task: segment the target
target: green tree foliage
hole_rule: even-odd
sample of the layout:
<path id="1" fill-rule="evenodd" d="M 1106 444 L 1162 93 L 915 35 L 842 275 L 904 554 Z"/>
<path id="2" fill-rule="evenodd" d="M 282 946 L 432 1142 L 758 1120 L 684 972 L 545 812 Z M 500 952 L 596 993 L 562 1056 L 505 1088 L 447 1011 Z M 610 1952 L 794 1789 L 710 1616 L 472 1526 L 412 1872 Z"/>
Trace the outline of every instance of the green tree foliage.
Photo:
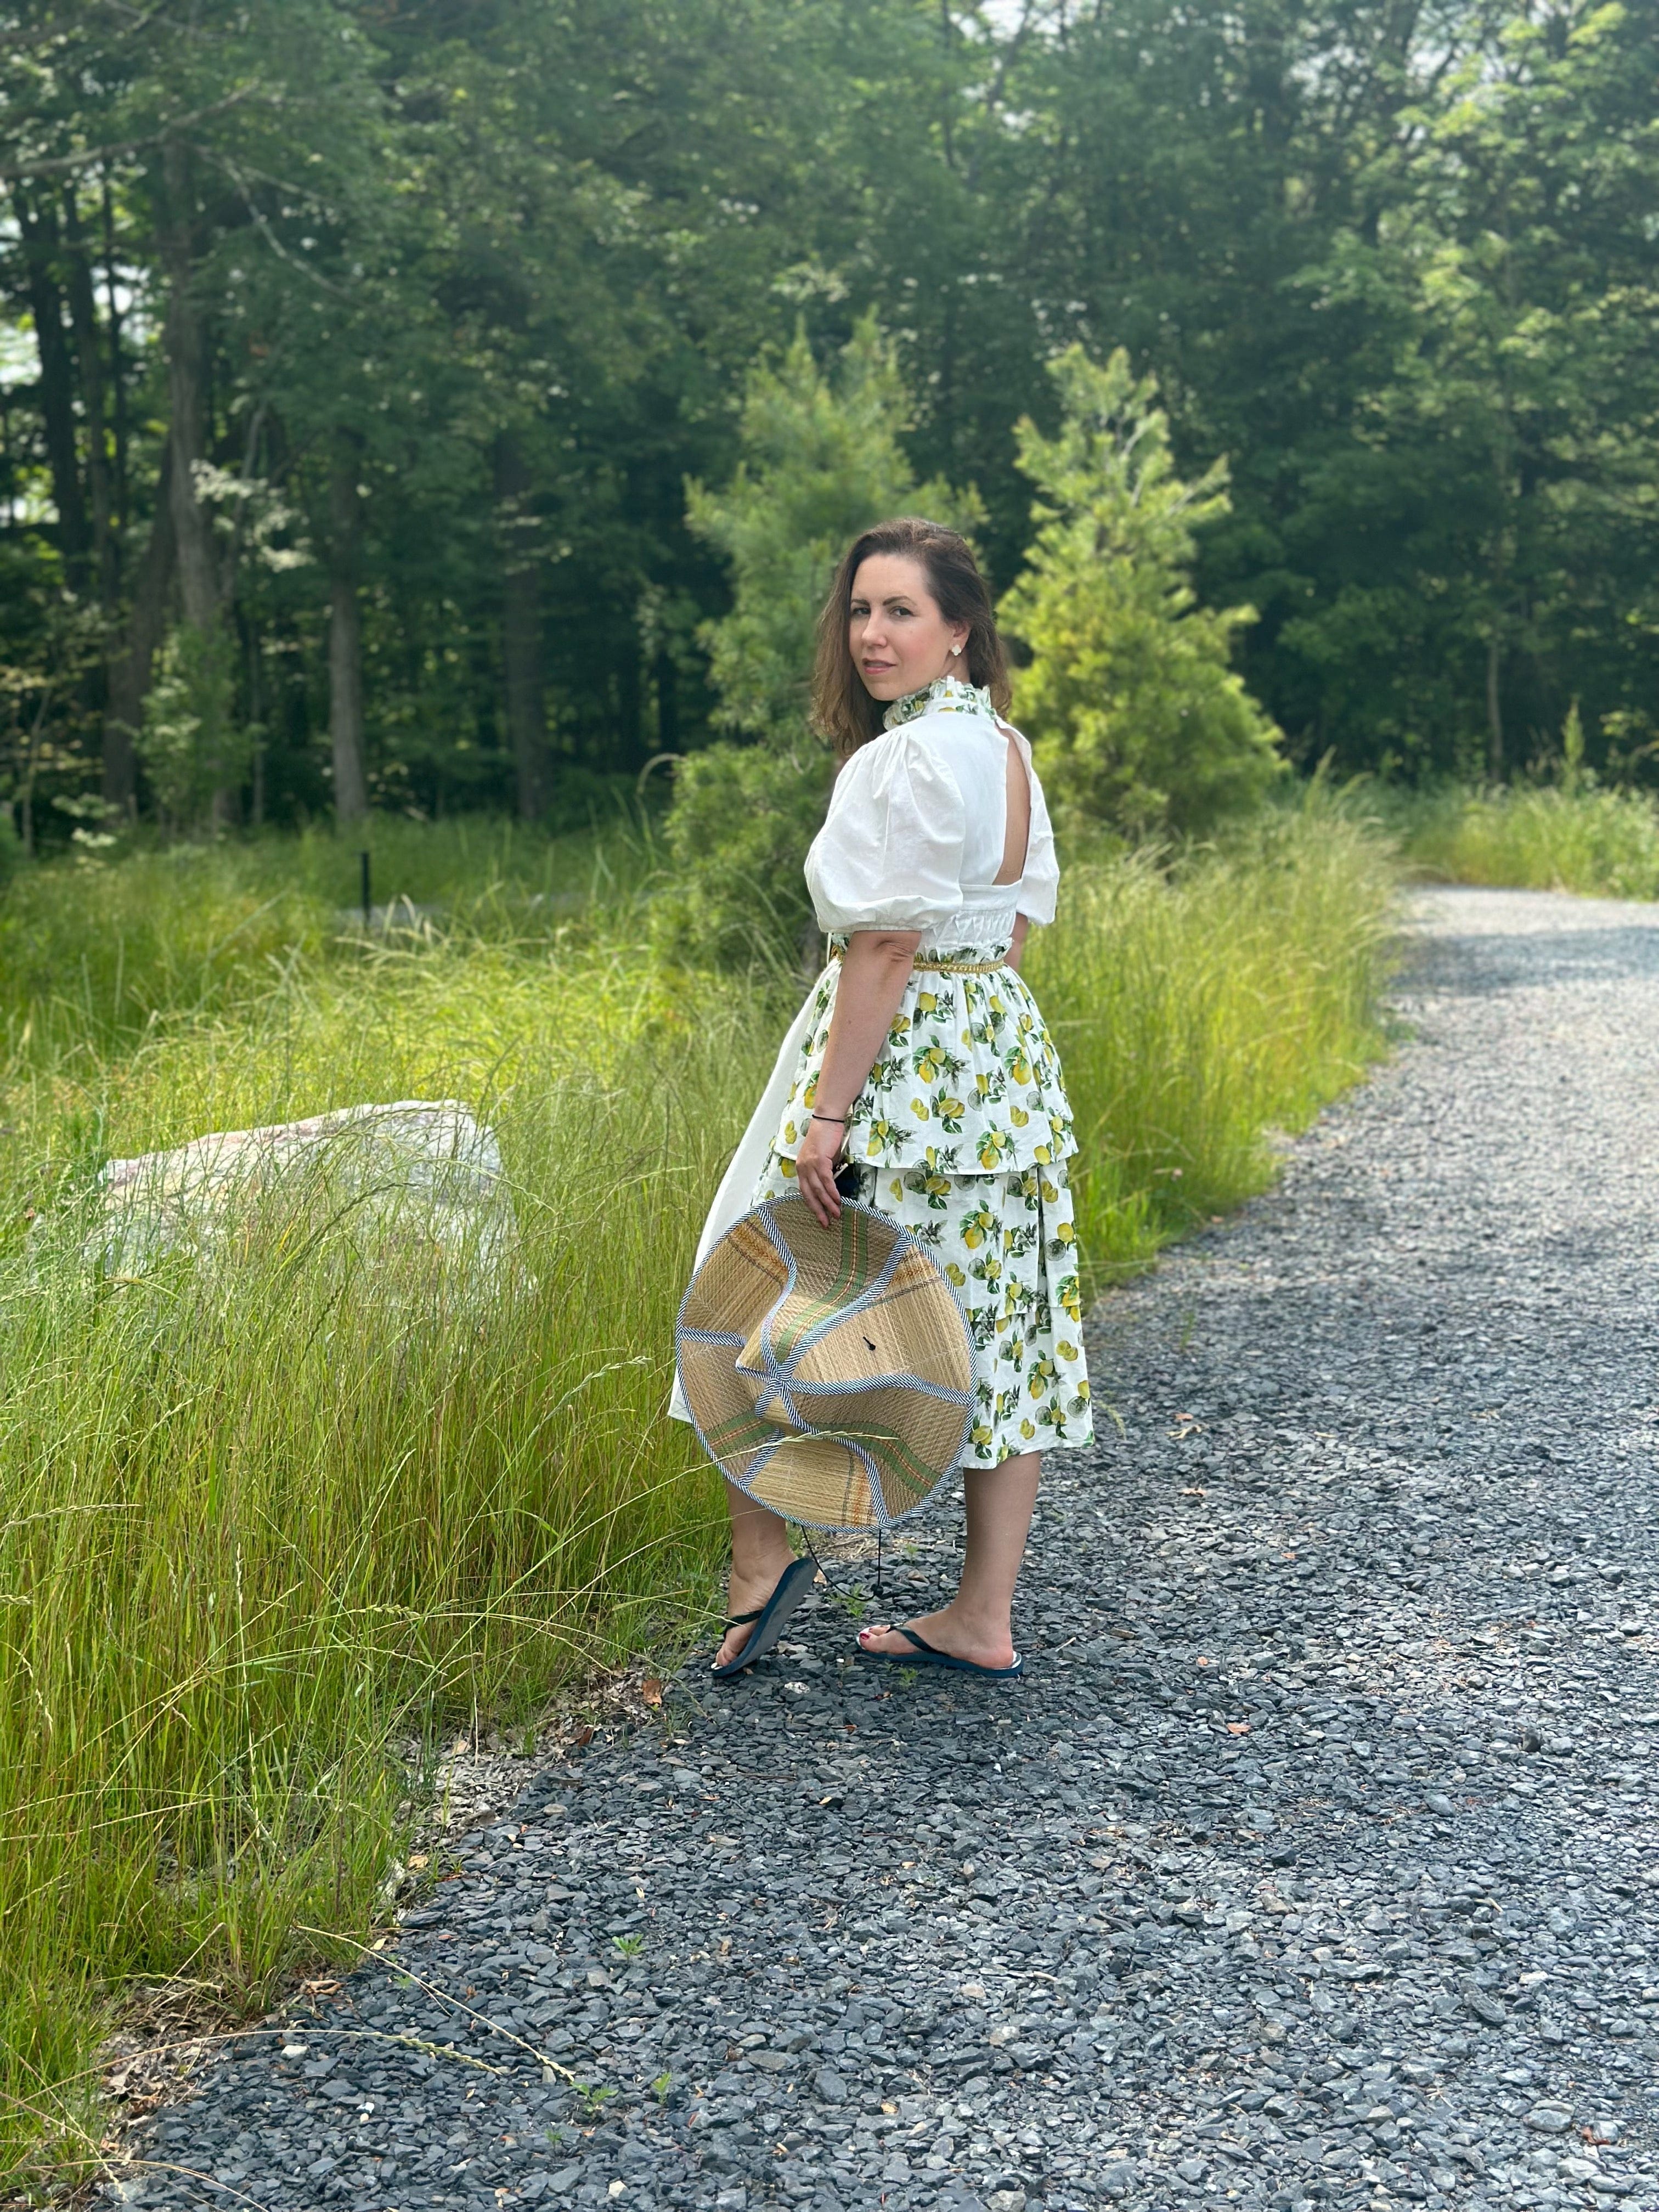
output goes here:
<path id="1" fill-rule="evenodd" d="M 1234 636 L 1252 617 L 1249 609 L 1211 610 L 1198 605 L 1190 580 L 1200 528 L 1228 512 L 1225 463 L 1218 460 L 1197 480 L 1182 481 L 1172 464 L 1168 422 L 1151 377 L 1136 378 L 1121 349 L 1102 367 L 1075 344 L 1050 364 L 1063 405 L 1060 431 L 1048 438 L 1027 417 L 1017 428 L 1020 466 L 1037 485 L 1036 532 L 1025 571 L 1002 601 L 1001 617 L 1031 655 L 1016 683 L 1016 711 L 1058 810 L 1136 832 L 1198 831 L 1258 801 L 1283 766 L 1274 749 L 1278 734 L 1229 665 Z"/>
<path id="2" fill-rule="evenodd" d="M 688 486 L 688 519 L 693 532 L 717 547 L 731 564 L 732 608 L 701 630 L 719 703 L 714 718 L 719 726 L 751 736 L 791 742 L 805 723 L 816 624 L 837 562 L 860 531 L 892 514 L 915 512 L 970 532 L 984 520 L 976 495 L 960 495 L 938 480 L 919 487 L 901 439 L 913 426 L 914 408 L 891 343 L 870 314 L 858 322 L 831 379 L 820 371 L 803 327 L 776 365 L 763 365 L 748 379 L 740 419 L 740 460 L 728 484 L 718 493 L 695 481 Z"/>
<path id="3" fill-rule="evenodd" d="M 691 529 L 720 548 L 731 565 L 732 607 L 701 630 L 718 700 L 714 720 L 749 742 L 719 741 L 679 763 L 666 833 L 676 874 L 658 903 L 661 943 L 678 957 L 732 965 L 766 947 L 797 950 L 812 926 L 801 872 L 806 848 L 822 819 L 832 777 L 830 754 L 808 730 L 808 692 L 817 621 L 839 560 L 861 529 L 895 514 L 918 512 L 968 531 L 983 520 L 977 496 L 935 481 L 919 487 L 900 438 L 911 425 L 913 408 L 892 343 L 866 315 L 840 353 L 833 376 L 823 373 L 801 329 L 776 363 L 762 363 L 748 378 L 740 421 L 740 459 L 728 484 L 718 493 L 695 481 L 687 489 Z"/>
<path id="4" fill-rule="evenodd" d="M 1659 189 L 1659 141 L 1651 126 L 1659 25 L 1653 9 L 1578 0 L 1548 5 L 1394 5 L 1394 0 L 1242 0 L 1238 7 L 1121 0 L 1079 10 L 1026 52 L 1020 94 L 1047 134 L 1011 218 L 1030 294 L 1097 351 L 1121 342 L 1169 396 L 1177 456 L 1230 455 L 1235 511 L 1206 534 L 1198 575 L 1206 599 L 1255 605 L 1261 618 L 1241 641 L 1240 668 L 1303 757 L 1425 770 L 1525 761 L 1580 695 L 1592 756 L 1644 744 L 1656 672 L 1651 564 L 1637 551 L 1656 464 L 1654 327 L 1659 283 L 1643 210 Z"/>
<path id="5" fill-rule="evenodd" d="M 1659 289 L 1650 223 L 1659 186 L 1659 14 L 1622 0 L 1144 0 L 1012 9 L 981 1 L 496 0 L 194 0 L 187 9 L 102 0 L 0 0 L 0 651 L 46 714 L 8 797 L 49 843 L 94 795 L 153 812 L 157 795 L 133 749 L 164 638 L 183 621 L 232 643 L 237 717 L 266 733 L 214 807 L 222 822 L 325 811 L 356 750 L 368 801 L 431 812 L 502 804 L 542 811 L 598 775 L 630 784 L 647 757 L 787 720 L 782 611 L 732 601 L 751 517 L 694 532 L 684 484 L 725 485 L 742 447 L 744 382 L 798 325 L 826 361 L 872 312 L 897 349 L 913 402 L 902 441 L 915 477 L 979 487 L 988 566 L 1006 583 L 1023 558 L 1029 503 L 1013 426 L 1057 422 L 1042 363 L 1073 340 L 1157 376 L 1182 476 L 1229 456 L 1232 507 L 1203 530 L 1193 580 L 1203 604 L 1256 607 L 1237 665 L 1298 757 L 1365 766 L 1518 768 L 1551 746 L 1575 696 L 1598 773 L 1659 774 L 1659 612 L 1650 544 L 1659 461 Z M 62 681 L 66 636 L 95 644 L 84 680 Z"/>

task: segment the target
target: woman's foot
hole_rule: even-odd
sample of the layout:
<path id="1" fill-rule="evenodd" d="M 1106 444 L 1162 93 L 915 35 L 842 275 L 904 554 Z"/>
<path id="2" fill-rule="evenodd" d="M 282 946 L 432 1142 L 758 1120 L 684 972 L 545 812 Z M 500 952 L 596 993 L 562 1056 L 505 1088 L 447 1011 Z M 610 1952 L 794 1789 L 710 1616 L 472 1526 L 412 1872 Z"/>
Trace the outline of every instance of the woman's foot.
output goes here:
<path id="1" fill-rule="evenodd" d="M 758 1568 L 746 1565 L 741 1571 L 734 1562 L 728 1583 L 728 1615 L 733 1617 L 763 1609 L 795 1556 L 786 1548 L 780 1557 Z M 744 1621 L 726 1631 L 711 1666 L 717 1668 L 729 1664 L 736 1659 L 752 1637 L 756 1622 Z"/>
<path id="2" fill-rule="evenodd" d="M 906 1624 L 936 1650 L 987 1668 L 1005 1668 L 1012 1665 L 1015 1655 L 1009 1626 L 975 1620 L 954 1603 L 937 1613 L 921 1616 Z M 860 1648 L 900 1658 L 915 1655 L 915 1649 L 896 1628 L 888 1624 L 873 1624 L 857 1632 Z"/>

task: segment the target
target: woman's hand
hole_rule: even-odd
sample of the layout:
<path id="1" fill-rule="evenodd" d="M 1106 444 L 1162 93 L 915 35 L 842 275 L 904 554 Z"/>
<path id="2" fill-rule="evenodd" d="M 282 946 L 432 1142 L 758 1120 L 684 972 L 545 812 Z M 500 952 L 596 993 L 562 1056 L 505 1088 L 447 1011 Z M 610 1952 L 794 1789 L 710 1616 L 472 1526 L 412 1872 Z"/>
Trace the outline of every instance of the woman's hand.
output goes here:
<path id="1" fill-rule="evenodd" d="M 809 1121 L 796 1154 L 796 1178 L 801 1197 L 807 1202 L 821 1226 L 827 1227 L 840 1218 L 841 1199 L 835 1182 L 837 1163 L 845 1140 L 845 1125 L 815 1119 Z"/>

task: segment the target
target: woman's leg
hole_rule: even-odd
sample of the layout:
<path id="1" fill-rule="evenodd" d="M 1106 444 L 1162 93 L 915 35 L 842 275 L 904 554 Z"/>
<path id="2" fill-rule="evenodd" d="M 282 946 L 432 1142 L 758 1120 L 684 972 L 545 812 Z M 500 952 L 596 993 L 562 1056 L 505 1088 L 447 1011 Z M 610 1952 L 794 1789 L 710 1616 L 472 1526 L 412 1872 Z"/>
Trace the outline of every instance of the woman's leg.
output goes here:
<path id="1" fill-rule="evenodd" d="M 725 1487 L 732 1528 L 732 1562 L 728 1589 L 728 1615 L 742 1614 L 764 1604 L 793 1558 L 784 1520 L 749 1497 L 728 1481 Z M 726 1665 L 739 1653 L 752 1632 L 752 1623 L 727 1631 L 713 1664 Z"/>
<path id="2" fill-rule="evenodd" d="M 919 1617 L 909 1625 L 934 1648 L 981 1665 L 1006 1667 L 1012 1663 L 1012 1601 L 1023 1560 L 1038 1487 L 1041 1455 L 1031 1451 L 1011 1457 L 993 1468 L 965 1469 L 966 1548 L 957 1592 L 948 1605 L 937 1613 Z M 864 1649 L 901 1655 L 912 1648 L 888 1625 L 860 1629 L 858 1640 Z"/>

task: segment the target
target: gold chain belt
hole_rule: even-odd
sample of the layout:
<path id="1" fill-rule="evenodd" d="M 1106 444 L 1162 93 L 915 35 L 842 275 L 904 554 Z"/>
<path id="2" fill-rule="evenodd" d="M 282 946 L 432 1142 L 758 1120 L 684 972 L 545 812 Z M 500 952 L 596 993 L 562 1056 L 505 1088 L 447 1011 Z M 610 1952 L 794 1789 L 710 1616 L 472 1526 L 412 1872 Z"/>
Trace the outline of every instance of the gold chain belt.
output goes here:
<path id="1" fill-rule="evenodd" d="M 957 962 L 916 956 L 913 961 L 913 968 L 928 972 L 956 974 L 987 974 L 998 972 L 1008 965 L 1006 959 L 980 963 Z M 844 957 L 844 947 L 833 947 L 830 957 L 839 961 Z"/>

